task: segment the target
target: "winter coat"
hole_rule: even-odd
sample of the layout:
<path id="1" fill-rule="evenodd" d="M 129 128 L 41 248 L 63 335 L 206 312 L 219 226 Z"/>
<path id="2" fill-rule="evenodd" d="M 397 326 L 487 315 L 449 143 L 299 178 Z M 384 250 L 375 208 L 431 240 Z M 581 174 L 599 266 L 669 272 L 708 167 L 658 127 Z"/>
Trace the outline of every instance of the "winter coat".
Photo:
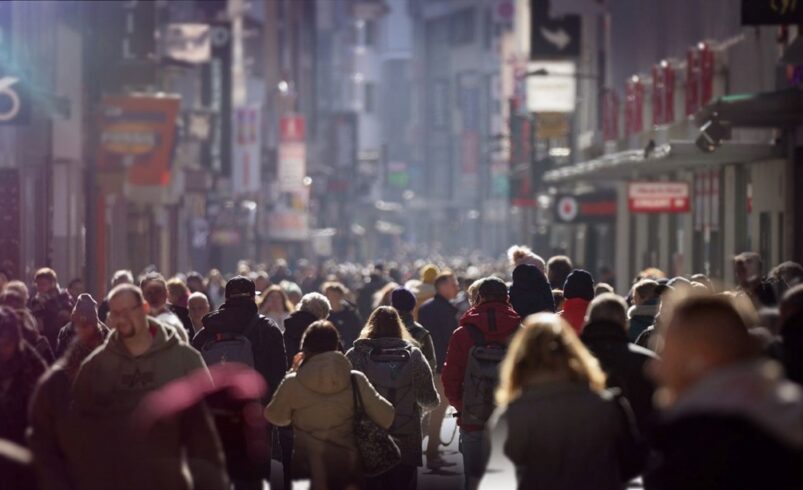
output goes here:
<path id="1" fill-rule="evenodd" d="M 457 308 L 441 295 L 437 294 L 433 298 L 425 302 L 420 308 L 418 314 L 418 320 L 420 324 L 430 332 L 435 350 L 435 355 L 437 362 L 437 372 L 443 371 L 447 351 L 451 337 L 458 325 Z"/>
<path id="2" fill-rule="evenodd" d="M 584 344 L 599 361 L 600 365 L 607 375 L 607 387 L 612 388 L 618 388 L 627 399 L 632 409 L 641 432 L 645 434 L 653 415 L 653 396 L 655 389 L 654 384 L 645 371 L 647 363 L 658 358 L 653 352 L 629 342 L 624 327 L 615 323 L 605 322 L 594 322 L 585 326 L 581 338 Z"/>
<path id="3" fill-rule="evenodd" d="M 152 318 L 154 318 L 168 328 L 174 329 L 178 339 L 186 343 L 190 343 L 190 338 L 180 319 L 165 305 L 165 309 L 157 314 L 153 314 Z"/>
<path id="4" fill-rule="evenodd" d="M 662 415 L 661 422 L 654 435 L 653 442 L 659 457 L 645 475 L 645 488 L 657 490 L 771 489 L 803 488 L 803 398 L 799 387 L 783 379 L 780 369 L 770 361 L 754 361 L 722 368 L 709 375 L 680 396 L 675 405 Z"/>
<path id="5" fill-rule="evenodd" d="M 288 366 L 293 365 L 293 359 L 300 350 L 300 346 L 303 335 L 309 325 L 318 320 L 317 316 L 305 311 L 294 311 L 285 321 L 285 325 L 284 340 Z"/>
<path id="6" fill-rule="evenodd" d="M 404 394 L 397 393 L 395 401 L 388 389 L 380 385 L 379 380 L 368 378 L 377 391 L 393 405 L 396 411 L 396 416 L 390 434 L 395 437 L 402 453 L 401 465 L 422 466 L 422 438 L 421 421 L 422 411 L 431 410 L 439 404 L 439 396 L 434 384 L 432 370 L 423 355 L 421 350 L 402 339 L 390 338 L 379 338 L 377 339 L 360 339 L 355 342 L 353 348 L 347 352 L 346 356 L 352 363 L 354 370 L 365 372 L 370 360 L 371 354 L 375 347 L 405 349 L 409 351 L 412 370 L 412 384 L 413 396 L 408 398 L 413 402 L 412 406 L 400 408 L 399 404 Z M 415 418 L 412 422 L 407 418 L 399 420 L 400 413 L 415 413 Z"/>
<path id="7" fill-rule="evenodd" d="M 479 487 L 489 489 L 503 488 L 565 490 L 586 489 L 615 490 L 624 489 L 630 479 L 636 476 L 641 469 L 644 451 L 639 441 L 626 401 L 607 392 L 600 394 L 590 390 L 587 384 L 575 382 L 556 382 L 525 387 L 521 395 L 506 407 L 498 411 L 490 421 L 491 456 L 487 473 Z"/>
<path id="8" fill-rule="evenodd" d="M 29 343 L 40 356 L 47 366 L 52 365 L 56 358 L 48 340 L 45 336 L 40 333 L 37 321 L 32 314 L 26 310 L 22 310 L 17 312 L 22 319 L 22 331 L 23 339 Z"/>
<path id="9" fill-rule="evenodd" d="M 528 264 L 522 264 L 515 268 L 512 275 L 513 281 L 509 289 L 510 303 L 519 316 L 523 319 L 532 314 L 543 312 L 555 313 L 554 300 L 550 286 L 545 275 L 535 266 Z"/>
<path id="10" fill-rule="evenodd" d="M 193 327 L 188 308 L 177 305 L 171 304 L 166 305 L 170 311 L 180 320 L 187 334 L 189 339 L 193 338 L 195 332 Z"/>
<path id="11" fill-rule="evenodd" d="M 655 322 L 655 317 L 658 312 L 659 308 L 658 300 L 651 300 L 641 305 L 633 305 L 628 310 L 629 325 L 627 335 L 631 342 L 635 342 L 640 334 Z"/>
<path id="12" fill-rule="evenodd" d="M 408 331 L 413 338 L 418 343 L 422 353 L 429 364 L 433 373 L 435 373 L 437 368 L 437 361 L 431 334 L 419 323 L 415 321 L 412 313 L 408 312 L 399 312 L 400 317 Z"/>
<path id="13" fill-rule="evenodd" d="M 71 320 L 70 318 L 74 304 L 73 299 L 67 290 L 60 289 L 56 286 L 47 293 L 43 295 L 37 294 L 30 298 L 28 307 L 33 315 L 42 324 L 42 332 L 49 342 L 52 350 L 56 349 L 57 336 L 61 327 Z"/>
<path id="14" fill-rule="evenodd" d="M 72 344 L 75 338 L 75 329 L 71 321 L 60 329 L 57 339 L 57 345 L 55 355 L 57 359 L 62 357 Z M 103 323 L 99 321 L 99 326 L 105 338 L 109 331 L 108 327 Z"/>
<path id="15" fill-rule="evenodd" d="M 353 345 L 354 341 L 358 338 L 363 327 L 363 323 L 356 309 L 350 304 L 343 302 L 343 308 L 340 312 L 331 311 L 327 319 L 333 323 L 340 333 L 342 346 L 346 350 L 350 349 Z"/>
<path id="16" fill-rule="evenodd" d="M 453 334 L 449 344 L 442 375 L 442 379 L 445 393 L 451 405 L 456 408 L 458 412 L 462 411 L 462 405 L 465 373 L 469 358 L 469 351 L 475 344 L 465 325 L 473 325 L 481 331 L 487 343 L 502 343 L 507 344 L 512 336 L 519 328 L 521 321 L 520 317 L 507 302 L 492 301 L 477 305 L 469 310 L 460 320 L 460 326 Z M 464 429 L 470 431 L 483 429 L 481 427 L 462 425 L 462 420 L 458 417 L 458 424 Z M 495 324 L 493 330 L 489 318 L 492 314 L 495 319 Z"/>
<path id="17" fill-rule="evenodd" d="M 580 298 L 571 298 L 569 299 L 565 299 L 563 305 L 563 310 L 559 312 L 559 315 L 570 324 L 578 335 L 582 332 L 585 321 L 585 318 L 590 301 Z"/>
<path id="18" fill-rule="evenodd" d="M 268 387 L 267 393 L 263 403 L 267 403 L 287 371 L 287 358 L 285 352 L 284 340 L 280 331 L 273 321 L 259 314 L 259 321 L 247 333 L 246 337 L 251 343 L 254 361 L 254 369 L 262 375 Z M 192 346 L 199 350 L 217 334 L 225 333 L 234 334 L 245 334 L 246 330 L 258 314 L 256 304 L 248 298 L 242 299 L 237 298 L 226 302 L 217 310 L 206 315 L 202 321 L 204 328 L 199 331 L 192 341 Z"/>
<path id="19" fill-rule="evenodd" d="M 82 362 L 93 352 L 96 346 L 88 346 L 81 342 L 72 342 L 55 364 L 41 377 L 31 400 L 30 417 L 29 444 L 34 457 L 34 465 L 40 490 L 66 490 L 76 488 L 78 475 L 94 472 L 96 463 L 83 449 L 84 424 L 92 422 L 78 417 L 72 405 L 73 399 L 71 387 Z M 104 327 L 98 334 L 97 342 L 103 342 L 109 331 Z"/>
<path id="20" fill-rule="evenodd" d="M 227 480 L 221 444 L 209 411 L 204 404 L 194 405 L 177 418 L 162 422 L 147 432 L 137 430 L 132 414 L 146 396 L 178 379 L 206 369 L 200 354 L 188 344 L 179 340 L 177 332 L 150 318 L 149 327 L 154 342 L 144 354 L 135 357 L 131 355 L 116 330 L 111 333 L 102 347 L 94 351 L 83 363 L 74 382 L 73 391 L 77 415 L 87 422 L 82 439 L 87 458 L 94 458 L 94 471 L 76 476 L 78 489 L 190 489 L 184 472 L 185 460 L 197 488 L 227 489 Z"/>
<path id="21" fill-rule="evenodd" d="M 28 424 L 28 405 L 39 377 L 46 371 L 46 364 L 34 349 L 25 341 L 20 342 L 21 347 L 10 361 L 4 363 L 0 362 L 0 439 L 5 439 L 20 445 L 25 445 L 25 431 Z"/>
<path id="22" fill-rule="evenodd" d="M 360 480 L 360 463 L 353 431 L 354 406 L 351 376 L 355 377 L 367 415 L 383 428 L 389 428 L 393 422 L 394 414 L 393 406 L 378 393 L 362 373 L 352 370 L 351 364 L 343 354 L 336 352 L 326 352 L 312 357 L 305 361 L 297 372 L 289 373 L 277 390 L 272 401 L 265 409 L 265 416 L 270 423 L 279 426 L 293 425 L 294 435 L 293 476 L 301 478 L 310 477 L 312 490 L 342 488 L 347 484 Z"/>

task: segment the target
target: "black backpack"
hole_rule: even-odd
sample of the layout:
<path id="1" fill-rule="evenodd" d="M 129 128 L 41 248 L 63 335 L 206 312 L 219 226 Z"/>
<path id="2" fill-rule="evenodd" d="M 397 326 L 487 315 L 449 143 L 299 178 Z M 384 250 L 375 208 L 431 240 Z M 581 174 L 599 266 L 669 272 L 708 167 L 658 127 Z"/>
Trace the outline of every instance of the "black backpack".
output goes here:
<path id="1" fill-rule="evenodd" d="M 207 366 L 229 362 L 234 362 L 243 364 L 253 369 L 255 367 L 253 350 L 253 346 L 248 337 L 261 319 L 261 317 L 258 313 L 242 333 L 217 333 L 200 347 L 200 352 Z"/>

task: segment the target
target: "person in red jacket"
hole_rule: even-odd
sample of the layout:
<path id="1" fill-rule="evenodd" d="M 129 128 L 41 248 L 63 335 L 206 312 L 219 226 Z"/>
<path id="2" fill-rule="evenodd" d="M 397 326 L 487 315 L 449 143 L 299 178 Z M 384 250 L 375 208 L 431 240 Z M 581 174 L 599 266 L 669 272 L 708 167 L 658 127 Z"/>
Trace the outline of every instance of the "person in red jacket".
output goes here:
<path id="1" fill-rule="evenodd" d="M 464 380 L 471 349 L 476 343 L 470 330 L 472 325 L 480 332 L 486 344 L 495 344 L 506 345 L 520 325 L 521 319 L 509 303 L 507 286 L 500 278 L 489 277 L 482 280 L 478 289 L 478 303 L 464 314 L 450 339 L 442 374 L 442 380 L 445 392 L 450 404 L 456 408 L 459 414 L 463 409 Z M 464 423 L 463 417 L 458 416 L 457 422 L 460 427 L 460 450 L 463 456 L 466 489 L 476 488 L 484 472 L 490 448 L 483 440 L 483 426 Z M 493 404 L 493 393 L 487 403 Z"/>
<path id="2" fill-rule="evenodd" d="M 575 269 L 568 276 L 564 284 L 563 293 L 565 300 L 559 315 L 570 324 L 578 335 L 582 332 L 588 307 L 590 303 L 595 297 L 594 286 L 594 280 L 590 273 L 581 269 Z"/>

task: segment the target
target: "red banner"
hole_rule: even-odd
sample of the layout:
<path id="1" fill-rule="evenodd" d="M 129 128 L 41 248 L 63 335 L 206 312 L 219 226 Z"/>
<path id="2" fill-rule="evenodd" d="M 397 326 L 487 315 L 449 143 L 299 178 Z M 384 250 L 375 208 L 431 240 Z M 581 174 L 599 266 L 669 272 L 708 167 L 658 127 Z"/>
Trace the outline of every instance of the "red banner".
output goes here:
<path id="1" fill-rule="evenodd" d="M 701 105 L 704 105 L 711 101 L 713 97 L 713 88 L 715 61 L 714 52 L 708 44 L 704 43 L 700 43 L 699 47 L 700 51 L 700 81 L 701 85 L 700 92 L 701 97 L 700 101 Z"/>
<path id="2" fill-rule="evenodd" d="M 283 116 L 280 121 L 280 142 L 305 142 L 305 121 L 302 115 L 289 115 L 287 116 Z"/>
<path id="3" fill-rule="evenodd" d="M 640 133 L 643 129 L 643 110 L 644 88 L 643 83 L 638 76 L 634 76 L 626 82 L 626 106 L 625 110 L 626 122 L 626 132 L 628 135 Z"/>
<path id="4" fill-rule="evenodd" d="M 605 141 L 617 140 L 619 137 L 619 97 L 613 89 L 607 89 L 604 95 L 603 102 L 603 136 Z"/>
<path id="5" fill-rule="evenodd" d="M 674 90 L 675 76 L 674 71 L 671 65 L 668 61 L 663 61 L 659 64 L 654 65 L 652 69 L 653 83 L 652 93 L 653 115 L 653 125 L 670 124 L 674 122 Z"/>
<path id="6" fill-rule="evenodd" d="M 689 184 L 685 182 L 630 182 L 628 186 L 628 205 L 630 213 L 685 213 L 690 211 L 690 193 Z"/>
<path id="7" fill-rule="evenodd" d="M 111 96 L 104 99 L 100 120 L 101 136 L 98 151 L 98 165 L 101 169 L 110 170 L 117 168 L 127 168 L 127 181 L 132 185 L 151 186 L 168 186 L 170 179 L 171 158 L 175 139 L 176 120 L 180 105 L 180 97 Z"/>

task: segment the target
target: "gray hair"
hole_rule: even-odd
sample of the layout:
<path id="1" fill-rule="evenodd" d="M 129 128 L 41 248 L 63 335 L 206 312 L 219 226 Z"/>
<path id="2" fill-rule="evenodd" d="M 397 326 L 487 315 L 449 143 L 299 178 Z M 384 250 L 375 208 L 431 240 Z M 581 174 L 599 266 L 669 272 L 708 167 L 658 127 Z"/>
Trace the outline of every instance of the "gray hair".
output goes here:
<path id="1" fill-rule="evenodd" d="M 121 284 L 133 284 L 134 282 L 133 273 L 129 270 L 119 270 L 114 273 L 111 281 L 112 287 L 117 286 Z"/>
<path id="2" fill-rule="evenodd" d="M 208 305 L 209 305 L 209 301 L 207 297 L 204 293 L 200 292 L 196 292 L 191 294 L 188 298 L 188 304 L 194 301 L 195 300 L 202 300 Z"/>
<path id="3" fill-rule="evenodd" d="M 331 307 L 329 300 L 323 294 L 315 292 L 306 294 L 302 297 L 297 307 L 297 311 L 304 311 L 310 313 L 320 320 L 326 319 L 328 317 Z"/>
<path id="4" fill-rule="evenodd" d="M 587 314 L 587 323 L 598 322 L 611 322 L 626 328 L 628 324 L 627 317 L 627 306 L 623 298 L 613 293 L 603 293 L 593 299 L 589 306 Z"/>

